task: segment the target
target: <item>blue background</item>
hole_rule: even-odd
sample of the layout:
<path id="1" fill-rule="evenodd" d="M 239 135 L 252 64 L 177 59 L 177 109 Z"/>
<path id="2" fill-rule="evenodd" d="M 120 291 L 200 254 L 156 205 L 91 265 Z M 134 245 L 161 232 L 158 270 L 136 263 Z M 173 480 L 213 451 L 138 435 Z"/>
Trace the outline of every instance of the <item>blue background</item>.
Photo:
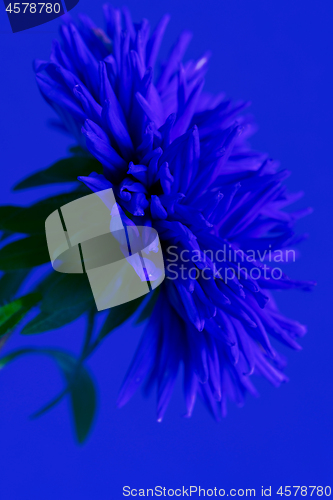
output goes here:
<path id="1" fill-rule="evenodd" d="M 114 408 L 117 393 L 141 332 L 129 326 L 116 331 L 90 361 L 90 365 L 99 384 L 99 410 L 94 429 L 86 445 L 80 448 L 74 443 L 66 400 L 40 420 L 31 421 L 28 417 L 61 388 L 62 381 L 51 361 L 38 358 L 23 358 L 0 373 L 0 498 L 5 500 L 56 499 L 121 499 L 123 485 L 145 488 L 160 485 L 171 488 L 193 485 L 226 488 L 273 487 L 273 491 L 282 485 L 332 485 L 332 354 L 333 350 L 332 317 L 332 157 L 332 5 L 331 1 L 242 0 L 169 0 L 127 0 L 135 21 L 147 16 L 153 26 L 166 10 L 173 16 L 161 52 L 165 55 L 170 44 L 183 28 L 189 28 L 195 35 L 186 56 L 195 58 L 208 49 L 214 51 L 205 87 L 214 93 L 224 89 L 229 97 L 249 99 L 260 130 L 252 140 L 254 148 L 267 151 L 293 173 L 287 184 L 292 191 L 304 190 L 306 194 L 299 206 L 313 206 L 315 213 L 299 223 L 298 230 L 310 233 L 310 239 L 301 245 L 302 258 L 288 269 L 292 278 L 317 279 L 319 285 L 313 293 L 285 292 L 277 296 L 281 311 L 309 326 L 309 332 L 302 342 L 303 352 L 288 352 L 290 382 L 277 390 L 261 379 L 256 382 L 262 396 L 258 399 L 250 398 L 242 410 L 230 405 L 227 418 L 217 426 L 199 400 L 191 420 L 181 418 L 184 406 L 179 382 L 163 424 L 155 423 L 155 398 L 145 399 L 139 392 L 121 411 Z M 1 149 L 1 202 L 26 203 L 44 194 L 43 190 L 13 195 L 10 186 L 28 173 L 48 165 L 65 155 L 71 141 L 45 125 L 54 115 L 37 91 L 31 64 L 35 57 L 47 59 L 52 39 L 57 36 L 58 20 L 21 33 L 12 34 L 3 8 L 0 15 L 1 101 L 0 125 Z M 81 341 L 83 323 L 79 321 L 62 330 L 31 339 L 35 344 L 63 345 L 77 352 Z M 73 12 L 86 11 L 97 23 L 102 24 L 101 1 L 81 0 Z M 23 344 L 27 339 L 10 340 L 10 349 Z"/>

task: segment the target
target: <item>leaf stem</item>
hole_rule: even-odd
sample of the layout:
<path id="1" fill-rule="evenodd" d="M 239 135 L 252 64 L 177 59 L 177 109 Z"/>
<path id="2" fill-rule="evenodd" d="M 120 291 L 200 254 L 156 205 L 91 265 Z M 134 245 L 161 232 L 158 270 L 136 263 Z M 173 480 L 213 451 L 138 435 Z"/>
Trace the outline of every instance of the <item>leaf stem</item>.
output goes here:
<path id="1" fill-rule="evenodd" d="M 94 325 L 95 313 L 92 308 L 88 312 L 87 325 L 87 327 L 83 345 L 80 357 L 79 356 L 78 364 L 82 364 L 82 363 L 91 353 L 94 349 L 91 348 L 95 345 L 94 341 L 91 345 L 92 334 L 93 336 Z"/>

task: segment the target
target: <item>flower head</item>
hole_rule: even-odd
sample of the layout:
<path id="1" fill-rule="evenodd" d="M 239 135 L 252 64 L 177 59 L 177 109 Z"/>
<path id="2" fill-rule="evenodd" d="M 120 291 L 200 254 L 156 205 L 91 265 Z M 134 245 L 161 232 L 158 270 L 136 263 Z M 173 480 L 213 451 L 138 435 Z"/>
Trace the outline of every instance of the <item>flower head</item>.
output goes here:
<path id="1" fill-rule="evenodd" d="M 282 184 L 288 173 L 266 155 L 252 150 L 247 142 L 255 128 L 250 118 L 240 113 L 248 106 L 246 102 L 233 103 L 221 95 L 213 96 L 203 91 L 209 53 L 194 61 L 181 62 L 192 35 L 187 31 L 181 34 L 163 65 L 157 66 L 158 51 L 170 17 L 164 16 L 151 35 L 148 20 L 133 25 L 128 10 L 119 11 L 108 5 L 104 7 L 107 31 L 96 27 L 86 16 L 81 16 L 78 28 L 70 21 L 61 27 L 62 43 L 53 42 L 50 62 L 36 61 L 35 68 L 41 93 L 61 118 L 63 127 L 103 165 L 103 175 L 94 173 L 79 179 L 95 192 L 112 187 L 125 224 L 153 226 L 158 232 L 163 246 L 167 278 L 161 287 L 158 298 L 119 395 L 119 405 L 126 403 L 144 379 L 149 387 L 157 382 L 158 400 L 158 420 L 162 419 L 170 399 L 180 365 L 184 365 L 184 390 L 187 416 L 191 415 L 198 394 L 203 398 L 211 412 L 218 418 L 220 409 L 225 414 L 227 397 L 242 405 L 246 391 L 256 395 L 251 374 L 262 375 L 276 386 L 287 380 L 283 372 L 284 360 L 271 345 L 270 336 L 295 349 L 300 349 L 296 339 L 305 333 L 305 327 L 285 317 L 278 311 L 270 292 L 275 289 L 310 288 L 313 283 L 291 280 L 271 263 L 284 261 L 291 248 L 302 239 L 294 235 L 292 228 L 295 221 L 310 210 L 286 213 L 283 208 L 298 199 L 299 195 L 288 194 Z"/>

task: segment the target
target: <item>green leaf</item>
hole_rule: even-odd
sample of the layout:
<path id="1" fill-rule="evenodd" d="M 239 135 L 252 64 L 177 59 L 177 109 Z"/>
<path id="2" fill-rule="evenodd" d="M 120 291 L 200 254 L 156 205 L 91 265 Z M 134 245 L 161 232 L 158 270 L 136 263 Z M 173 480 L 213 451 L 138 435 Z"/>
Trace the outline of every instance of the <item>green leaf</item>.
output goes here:
<path id="1" fill-rule="evenodd" d="M 3 336 L 10 332 L 15 326 L 17 326 L 22 319 L 32 307 L 36 305 L 40 301 L 41 297 L 39 293 L 32 293 L 21 297 L 1 307 L 0 308 L 0 336 Z"/>
<path id="2" fill-rule="evenodd" d="M 115 307 L 111 308 L 105 321 L 100 331 L 98 336 L 98 340 L 102 340 L 104 338 L 116 328 L 122 324 L 131 317 L 146 297 L 145 295 L 127 303 L 119 305 Z"/>
<path id="3" fill-rule="evenodd" d="M 87 194 L 87 188 L 83 186 L 78 189 L 69 193 L 60 194 L 40 201 L 32 205 L 27 207 L 8 205 L 0 206 L 0 230 L 5 231 L 22 233 L 24 234 L 37 235 L 45 234 L 45 221 L 50 214 L 62 206 L 70 202 L 79 198 L 83 195 Z"/>
<path id="4" fill-rule="evenodd" d="M 50 312 L 56 308 L 59 309 L 66 309 L 71 306 L 76 307 L 86 308 L 87 304 L 92 305 L 94 304 L 93 296 L 89 282 L 86 274 L 72 274 L 52 273 L 48 282 L 48 288 L 43 297 L 42 306 L 42 310 Z"/>
<path id="5" fill-rule="evenodd" d="M 72 157 L 61 159 L 46 169 L 39 171 L 20 182 L 14 187 L 15 191 L 49 184 L 75 182 L 78 176 L 89 176 L 94 171 L 98 173 L 103 173 L 102 165 L 94 158 L 81 156 L 72 156 Z"/>
<path id="6" fill-rule="evenodd" d="M 23 282 L 28 275 L 30 271 L 25 269 L 21 270 L 15 271 L 5 273 L 0 279 L 0 304 L 4 303 L 4 301 L 8 301 L 13 299 L 20 287 Z"/>
<path id="7" fill-rule="evenodd" d="M 73 321 L 92 308 L 96 309 L 93 298 L 92 292 L 86 275 L 80 274 L 74 275 L 70 275 L 58 273 L 52 273 L 39 288 L 42 293 L 41 312 L 24 327 L 21 333 L 27 335 L 43 333 L 50 330 L 62 327 Z"/>
<path id="8" fill-rule="evenodd" d="M 10 205 L 4 205 L 0 206 L 0 230 L 6 232 L 8 232 L 6 231 L 12 232 L 11 228 L 8 230 L 8 221 L 11 221 L 11 219 L 19 219 L 21 213 L 23 212 L 24 208 L 22 207 Z M 16 228 L 15 231 L 16 233 Z"/>
<path id="9" fill-rule="evenodd" d="M 62 397 L 68 393 L 70 394 L 72 411 L 73 413 L 76 435 L 79 443 L 83 443 L 87 437 L 92 425 L 95 415 L 97 398 L 94 383 L 87 369 L 83 366 L 77 363 L 77 360 L 71 355 L 63 351 L 52 349 L 25 348 L 13 352 L 0 359 L 0 369 L 21 356 L 29 354 L 40 354 L 49 356 L 55 361 L 61 370 L 66 381 L 66 388 L 53 400 L 39 411 L 34 414 L 33 417 L 41 415 L 61 401 Z"/>
<path id="10" fill-rule="evenodd" d="M 26 335 L 31 335 L 44 333 L 48 331 L 60 328 L 73 321 L 83 314 L 84 311 L 80 309 L 70 307 L 68 311 L 64 310 L 56 311 L 49 313 L 45 312 L 41 312 L 34 318 L 22 329 L 21 334 Z"/>
<path id="11" fill-rule="evenodd" d="M 79 443 L 83 443 L 87 437 L 94 419 L 96 408 L 96 392 L 93 380 L 87 370 L 81 365 L 75 373 L 75 377 L 71 379 L 71 376 L 65 372 L 64 373 L 67 379 L 70 389 L 71 404 L 72 408 L 77 439 L 78 439 Z"/>
<path id="12" fill-rule="evenodd" d="M 69 152 L 74 155 L 79 156 L 81 156 L 91 158 L 91 156 L 89 152 L 85 149 L 80 146 L 76 145 L 74 146 L 69 147 Z"/>
<path id="13" fill-rule="evenodd" d="M 94 383 L 87 369 L 76 361 L 73 357 L 62 351 L 53 351 L 47 351 L 55 357 L 58 364 L 62 371 L 67 382 L 67 386 L 70 393 L 72 410 L 74 419 L 76 434 L 79 443 L 83 443 L 88 435 L 90 429 L 95 415 L 96 407 L 96 393 Z"/>
<path id="14" fill-rule="evenodd" d="M 11 233 L 6 231 L 2 231 L 0 235 L 0 242 L 2 242 L 11 235 Z"/>
<path id="15" fill-rule="evenodd" d="M 0 270 L 7 271 L 12 271 L 14 270 L 31 268 L 48 262 L 50 259 L 45 235 L 38 236 L 32 236 L 14 241 L 0 249 Z"/>
<path id="16" fill-rule="evenodd" d="M 150 293 L 151 296 L 147 303 L 141 312 L 135 324 L 139 324 L 149 318 L 151 315 L 155 306 L 157 299 L 159 295 L 160 288 L 159 287 Z"/>

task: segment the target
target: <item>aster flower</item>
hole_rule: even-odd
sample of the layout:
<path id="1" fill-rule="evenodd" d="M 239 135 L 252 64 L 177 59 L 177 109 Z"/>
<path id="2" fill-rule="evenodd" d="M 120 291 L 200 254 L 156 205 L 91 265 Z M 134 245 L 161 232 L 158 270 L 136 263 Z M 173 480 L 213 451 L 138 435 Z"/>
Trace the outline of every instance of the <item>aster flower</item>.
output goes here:
<path id="1" fill-rule="evenodd" d="M 299 198 L 301 194 L 288 194 L 282 183 L 289 174 L 266 155 L 251 149 L 247 141 L 256 129 L 252 120 L 242 113 L 249 104 L 245 102 L 233 103 L 222 95 L 213 96 L 203 90 L 209 55 L 205 54 L 196 61 L 182 61 L 192 35 L 186 31 L 182 33 L 163 64 L 157 64 L 159 50 L 170 16 L 164 16 L 150 35 L 149 22 L 145 19 L 139 24 L 134 24 L 127 9 L 121 11 L 105 5 L 106 32 L 99 28 L 86 16 L 81 16 L 78 27 L 70 20 L 60 28 L 61 42 L 53 41 L 50 61 L 35 61 L 37 82 L 42 94 L 61 119 L 60 127 L 72 135 L 80 146 L 103 165 L 103 174 L 93 172 L 78 178 L 94 192 L 112 187 L 125 225 L 151 226 L 158 231 L 164 252 L 166 279 L 162 285 L 136 353 L 119 394 L 118 405 L 124 405 L 144 381 L 147 389 L 157 385 L 157 419 L 161 421 L 168 405 L 180 366 L 184 366 L 184 392 L 187 416 L 191 416 L 198 394 L 216 418 L 226 413 L 226 402 L 228 398 L 242 406 L 246 392 L 256 395 L 252 374 L 261 375 L 277 387 L 288 379 L 283 372 L 285 361 L 271 345 L 272 337 L 296 350 L 301 349 L 296 339 L 305 334 L 305 326 L 280 314 L 270 291 L 296 288 L 308 290 L 314 283 L 293 280 L 267 263 L 271 255 L 282 259 L 303 237 L 295 236 L 292 228 L 297 219 L 310 211 L 287 212 L 282 209 Z"/>

